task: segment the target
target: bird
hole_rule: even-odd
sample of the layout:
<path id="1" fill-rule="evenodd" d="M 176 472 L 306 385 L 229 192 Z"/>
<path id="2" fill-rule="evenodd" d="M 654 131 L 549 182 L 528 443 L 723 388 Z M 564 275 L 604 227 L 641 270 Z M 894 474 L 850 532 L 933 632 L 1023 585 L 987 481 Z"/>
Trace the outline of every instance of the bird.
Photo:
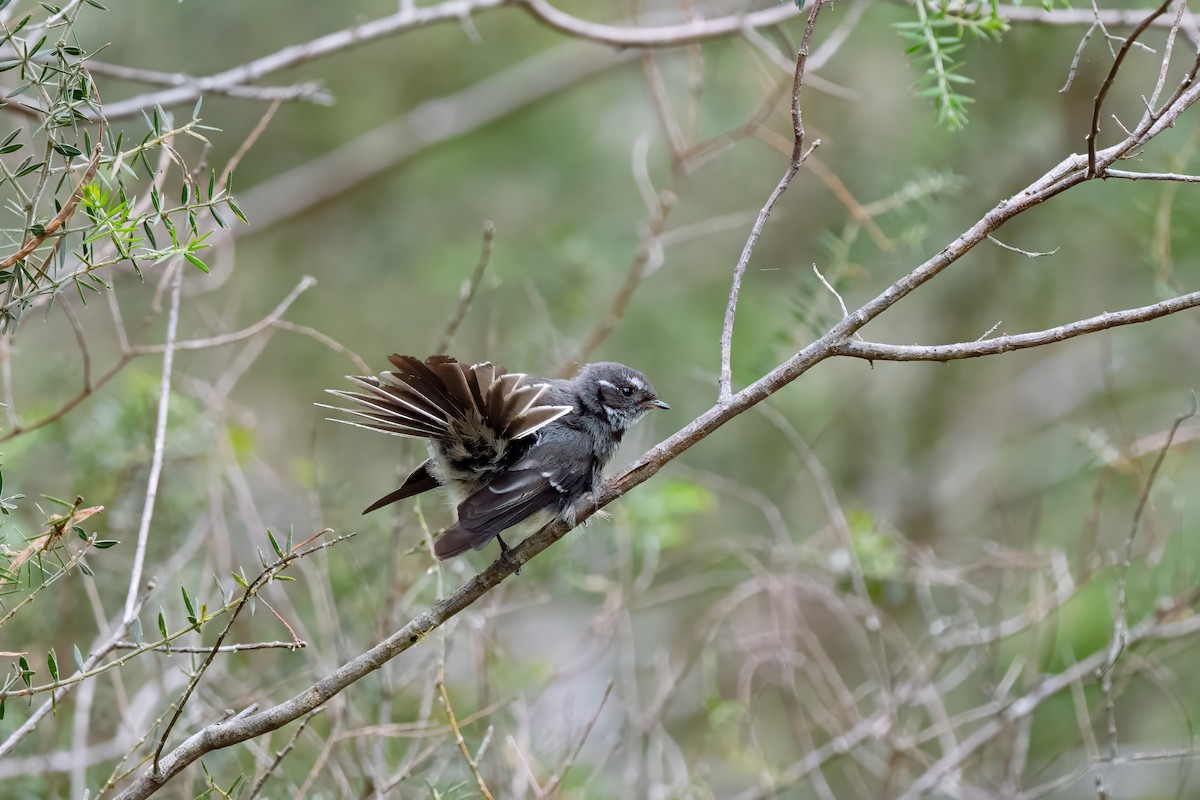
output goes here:
<path id="1" fill-rule="evenodd" d="M 329 417 L 333 421 L 402 437 L 426 439 L 429 457 L 412 471 L 398 488 L 371 504 L 363 514 L 441 486 L 446 489 L 458 519 L 435 540 L 432 552 L 441 561 L 471 550 L 481 550 L 496 538 L 503 558 L 511 549 L 499 534 L 527 519 L 561 519 L 573 526 L 575 502 L 593 492 L 627 429 L 651 409 L 669 409 L 643 373 L 614 361 L 583 364 L 572 379 L 541 378 L 508 371 L 488 361 L 469 365 L 444 354 L 424 358 L 394 354 L 388 359 L 394 369 L 375 376 L 345 376 L 358 390 L 327 389 L 328 393 L 352 403 L 354 408 L 317 404 L 350 415 L 350 419 Z"/>

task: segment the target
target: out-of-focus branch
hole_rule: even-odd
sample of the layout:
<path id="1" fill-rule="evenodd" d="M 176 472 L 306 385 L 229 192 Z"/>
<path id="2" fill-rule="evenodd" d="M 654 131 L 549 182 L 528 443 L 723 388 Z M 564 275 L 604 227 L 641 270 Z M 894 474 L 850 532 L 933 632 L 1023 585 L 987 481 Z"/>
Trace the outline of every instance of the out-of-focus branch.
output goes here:
<path id="1" fill-rule="evenodd" d="M 237 197 L 254 225 L 238 230 L 236 235 L 250 235 L 317 207 L 429 147 L 470 132 L 629 60 L 630 55 L 568 45 L 542 53 L 454 94 L 421 103 L 400 116 L 315 159 L 240 192 Z"/>
<path id="2" fill-rule="evenodd" d="M 1010 23 L 1033 23 L 1057 26 L 1075 26 L 1086 27 L 1098 22 L 1108 27 L 1126 27 L 1139 25 L 1153 11 L 1153 7 L 1125 9 L 1107 8 L 1095 10 L 1082 4 L 1076 8 L 1062 8 L 1046 9 L 1040 5 L 999 5 L 998 14 Z M 1183 25 L 1200 25 L 1200 14 L 1188 13 L 1183 16 Z M 1173 21 L 1161 18 L 1151 21 L 1151 27 L 1162 28 L 1169 27 Z"/>
<path id="3" fill-rule="evenodd" d="M 255 100 L 297 100 L 326 106 L 334 104 L 334 98 L 320 81 L 309 81 L 283 86 L 251 86 L 239 84 L 208 84 L 204 91 L 208 93 Z M 197 86 L 203 78 L 178 72 L 163 72 L 132 67 L 89 59 L 86 63 L 91 73 L 138 83 L 174 87 Z"/>
<path id="4" fill-rule="evenodd" d="M 164 352 L 166 344 L 132 346 L 105 372 L 89 385 L 85 385 L 77 395 L 56 410 L 33 423 L 16 426 L 0 439 L 0 443 L 56 422 L 115 377 L 121 370 L 137 357 Z M 231 333 L 205 339 L 187 340 L 175 343 L 174 350 L 199 350 L 231 344 L 251 337 L 278 324 L 282 316 L 299 295 L 315 284 L 315 279 L 305 276 L 270 314 L 247 328 Z M 301 333 L 310 333 L 306 330 L 300 330 Z"/>
<path id="5" fill-rule="evenodd" d="M 266 782 L 283 760 L 294 748 L 300 736 L 314 716 L 323 709 L 316 709 L 305 717 L 298 726 L 283 748 L 276 753 L 271 763 L 258 779 L 246 800 L 253 800 L 258 796 Z"/>
<path id="6" fill-rule="evenodd" d="M 464 320 L 490 261 L 493 240 L 495 235 L 495 225 L 490 221 L 485 221 L 483 226 L 482 243 L 480 257 L 469 279 L 464 282 L 459 302 L 447 323 L 446 328 L 434 351 L 436 353 L 446 353 L 453 341 L 459 327 Z"/>
<path id="7" fill-rule="evenodd" d="M 506 5 L 512 0 L 446 0 L 433 6 L 403 8 L 400 12 L 325 35 L 304 43 L 287 47 L 247 63 L 210 76 L 198 78 L 189 84 L 140 95 L 108 106 L 105 111 L 108 120 L 116 120 L 140 114 L 142 110 L 156 106 L 166 107 L 194 102 L 206 92 L 250 84 L 271 74 L 377 40 L 441 22 L 458 21 L 472 14 Z"/>
<path id="8" fill-rule="evenodd" d="M 1006 730 L 1014 723 L 1031 715 L 1048 699 L 1067 689 L 1075 682 L 1093 673 L 1106 663 L 1108 652 L 1102 649 L 1076 662 L 1061 672 L 1046 677 L 1023 695 L 1006 704 L 986 722 L 961 741 L 959 747 L 941 757 L 900 795 L 900 800 L 914 800 L 937 788 L 945 778 L 982 747 Z M 1129 631 L 1129 644 L 1158 641 L 1193 635 L 1200 631 L 1200 617 L 1192 616 L 1182 621 L 1165 621 L 1163 614 L 1155 610 Z"/>
<path id="9" fill-rule="evenodd" d="M 182 279 L 182 264 L 172 264 L 167 268 L 175 270 L 171 280 L 171 294 L 163 356 L 158 404 L 150 467 L 147 480 L 147 486 L 141 514 L 126 601 L 124 623 L 131 624 L 136 614 L 138 594 L 164 457 L 168 415 L 172 381 L 172 370 L 180 307 Z"/>
<path id="10" fill-rule="evenodd" d="M 52 691 L 50 698 L 46 699 L 7 739 L 0 743 L 0 757 L 5 756 L 26 736 L 33 731 L 43 717 L 63 702 L 66 696 L 77 686 L 79 682 L 66 682 Z M 96 668 L 104 659 L 128 633 L 134 620 L 126 613 L 117 623 L 112 635 L 93 649 L 76 675 L 83 675 Z M 135 601 L 133 609 L 135 619 L 156 584 L 151 580 L 142 590 Z"/>
<path id="11" fill-rule="evenodd" d="M 270 649 L 286 649 L 292 651 L 306 647 L 308 642 L 294 641 L 271 641 L 229 644 L 223 644 L 215 648 L 217 652 L 226 653 Z M 214 647 L 165 645 L 160 648 L 152 648 L 167 653 L 198 653 L 207 654 L 213 651 Z M 131 641 L 120 641 L 115 645 L 116 649 L 128 650 L 133 649 L 143 649 L 143 646 Z"/>
<path id="12" fill-rule="evenodd" d="M 697 19 L 673 25 L 647 26 L 617 26 L 587 21 L 561 11 L 545 0 L 516 0 L 516 4 L 546 26 L 577 38 L 623 48 L 673 47 L 741 34 L 745 30 L 772 27 L 799 15 L 800 11 L 792 2 L 772 6 L 762 10 L 707 19 Z"/>

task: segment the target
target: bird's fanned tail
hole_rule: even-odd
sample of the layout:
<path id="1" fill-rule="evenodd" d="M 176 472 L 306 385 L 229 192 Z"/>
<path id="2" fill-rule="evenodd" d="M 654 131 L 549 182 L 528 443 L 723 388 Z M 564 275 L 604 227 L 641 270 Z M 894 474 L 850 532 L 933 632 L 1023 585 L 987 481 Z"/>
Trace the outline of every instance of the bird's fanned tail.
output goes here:
<path id="1" fill-rule="evenodd" d="M 548 424 L 573 411 L 574 406 L 545 404 L 542 399 L 549 387 L 520 373 L 510 373 L 488 362 L 468 366 L 444 355 L 422 359 L 393 353 L 388 359 L 396 369 L 373 376 L 347 376 L 359 391 L 329 389 L 328 393 L 352 403 L 353 408 L 316 404 L 350 417 L 329 419 L 336 422 L 403 437 L 430 439 L 480 464 L 494 463 L 507 450 L 507 443 L 530 436 Z M 411 473 L 401 487 L 372 504 L 363 514 L 438 486 L 438 482 L 428 460 Z"/>
<path id="2" fill-rule="evenodd" d="M 484 434 L 513 440 L 525 437 L 573 410 L 571 406 L 545 405 L 538 403 L 547 388 L 545 384 L 532 382 L 522 373 L 509 373 L 488 362 L 467 366 L 447 356 L 433 356 L 423 362 L 413 356 L 393 355 L 388 358 L 397 370 L 374 376 L 346 376 L 363 391 L 327 390 L 329 394 L 351 401 L 358 408 L 347 408 L 322 404 L 318 406 L 351 415 L 352 419 L 329 418 L 333 421 L 404 437 L 443 440 L 454 434 Z"/>

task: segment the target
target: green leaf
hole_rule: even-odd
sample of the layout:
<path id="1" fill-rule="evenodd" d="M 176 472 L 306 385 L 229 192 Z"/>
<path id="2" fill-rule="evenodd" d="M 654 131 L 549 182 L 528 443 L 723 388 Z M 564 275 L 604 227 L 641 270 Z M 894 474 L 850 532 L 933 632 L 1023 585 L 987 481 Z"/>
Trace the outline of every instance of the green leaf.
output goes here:
<path id="1" fill-rule="evenodd" d="M 157 618 L 158 628 L 161 634 L 164 639 L 168 638 L 168 634 L 167 627 L 163 610 L 161 608 Z"/>
<path id="2" fill-rule="evenodd" d="M 229 595 L 219 578 L 218 578 L 214 572 L 213 576 L 219 592 L 221 595 L 223 605 L 228 605 L 230 601 Z"/>
<path id="3" fill-rule="evenodd" d="M 97 549 L 107 549 L 119 544 L 119 540 L 97 540 L 93 546 Z"/>
<path id="4" fill-rule="evenodd" d="M 185 587 L 181 583 L 181 591 L 184 604 L 188 614 L 191 618 L 195 616 L 194 607 Z"/>
<path id="5" fill-rule="evenodd" d="M 35 44 L 31 50 L 27 52 L 26 59 L 33 59 L 45 43 L 47 39 L 47 35 L 43 35 Z"/>
<path id="6" fill-rule="evenodd" d="M 69 158 L 81 155 L 82 151 L 74 146 L 65 143 L 51 142 L 51 148 L 56 152 Z"/>
<path id="7" fill-rule="evenodd" d="M 140 647 L 144 645 L 144 635 L 142 625 L 139 618 L 135 617 L 131 626 L 131 633 L 134 643 Z"/>
<path id="8" fill-rule="evenodd" d="M 84 662 L 81 652 L 76 644 L 73 644 L 73 655 L 77 669 L 81 673 L 85 671 Z"/>
<path id="9" fill-rule="evenodd" d="M 274 551 L 279 558 L 284 558 L 284 553 L 270 529 L 267 530 L 270 543 Z"/>
<path id="10" fill-rule="evenodd" d="M 205 273 L 210 273 L 210 270 L 206 263 L 191 253 L 183 253 L 184 257 L 187 261 L 200 270 Z"/>
<path id="11" fill-rule="evenodd" d="M 38 170 L 42 168 L 45 164 L 45 162 L 37 162 L 39 163 L 29 165 L 17 171 L 14 176 L 15 178 L 19 178 Z"/>
<path id="12" fill-rule="evenodd" d="M 18 660 L 18 665 L 21 673 L 21 677 L 27 688 L 31 687 L 31 677 L 34 673 L 29 667 L 28 661 L 24 656 L 20 656 Z"/>
<path id="13" fill-rule="evenodd" d="M 237 218 L 245 224 L 249 224 L 247 219 L 242 211 L 232 199 L 228 199 L 226 203 L 228 207 Z"/>
<path id="14" fill-rule="evenodd" d="M 52 682 L 57 682 L 59 678 L 58 666 L 55 652 L 53 648 L 47 653 L 47 665 Z"/>

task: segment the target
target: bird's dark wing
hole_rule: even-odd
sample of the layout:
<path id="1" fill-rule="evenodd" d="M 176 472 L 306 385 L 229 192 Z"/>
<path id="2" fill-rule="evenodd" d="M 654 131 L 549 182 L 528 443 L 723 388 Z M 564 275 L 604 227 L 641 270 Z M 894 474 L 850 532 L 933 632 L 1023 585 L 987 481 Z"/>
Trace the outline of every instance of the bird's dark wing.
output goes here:
<path id="1" fill-rule="evenodd" d="M 529 456 L 513 469 L 500 475 L 484 487 L 468 497 L 458 506 L 458 522 L 441 535 L 434 545 L 435 555 L 440 559 L 450 558 L 471 549 L 482 549 L 494 536 L 544 509 L 557 507 L 562 500 L 574 497 L 585 488 L 589 472 L 582 462 L 574 460 L 551 467 L 537 467 Z"/>
<path id="2" fill-rule="evenodd" d="M 447 356 L 432 356 L 424 361 L 411 356 L 393 355 L 388 358 L 397 369 L 377 376 L 347 376 L 361 391 L 326 390 L 331 394 L 350 401 L 358 408 L 344 408 L 317 404 L 354 417 L 332 421 L 406 437 L 462 441 L 487 449 L 496 448 L 497 439 L 515 440 L 526 437 L 573 410 L 573 405 L 549 405 L 545 398 L 549 385 L 519 373 L 508 373 L 490 363 L 471 365 L 462 364 Z M 487 453 L 473 453 L 474 456 L 486 458 Z"/>
<path id="3" fill-rule="evenodd" d="M 427 459 L 414 469 L 399 488 L 378 500 L 362 512 L 364 515 L 380 508 L 437 487 L 438 483 L 429 470 L 430 460 Z"/>

